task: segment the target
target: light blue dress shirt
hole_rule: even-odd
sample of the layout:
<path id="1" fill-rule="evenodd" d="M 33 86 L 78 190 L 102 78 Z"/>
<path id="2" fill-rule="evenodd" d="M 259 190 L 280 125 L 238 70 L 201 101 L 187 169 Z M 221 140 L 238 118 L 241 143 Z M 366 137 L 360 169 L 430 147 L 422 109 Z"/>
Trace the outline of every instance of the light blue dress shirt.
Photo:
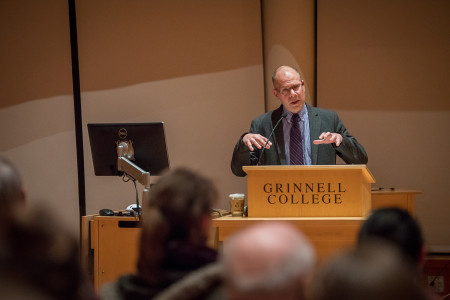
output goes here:
<path id="1" fill-rule="evenodd" d="M 310 134 L 309 125 L 309 120 L 308 116 L 307 105 L 305 104 L 301 111 L 298 113 L 300 121 L 299 122 L 299 127 L 302 134 L 303 160 L 305 165 L 312 165 L 311 154 Z M 283 131 L 285 147 L 286 160 L 286 164 L 290 166 L 290 137 L 291 119 L 293 114 L 285 108 L 283 107 L 284 112 L 287 116 L 283 121 Z"/>

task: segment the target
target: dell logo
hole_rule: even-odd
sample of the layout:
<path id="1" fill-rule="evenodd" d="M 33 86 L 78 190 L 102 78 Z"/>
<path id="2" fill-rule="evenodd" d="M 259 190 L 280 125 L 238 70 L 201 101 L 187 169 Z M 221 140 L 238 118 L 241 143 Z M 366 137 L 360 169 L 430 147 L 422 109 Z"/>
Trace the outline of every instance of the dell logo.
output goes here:
<path id="1" fill-rule="evenodd" d="M 120 130 L 119 128 L 118 135 L 120 139 L 125 139 L 127 136 L 127 130 L 125 128 L 121 128 Z"/>

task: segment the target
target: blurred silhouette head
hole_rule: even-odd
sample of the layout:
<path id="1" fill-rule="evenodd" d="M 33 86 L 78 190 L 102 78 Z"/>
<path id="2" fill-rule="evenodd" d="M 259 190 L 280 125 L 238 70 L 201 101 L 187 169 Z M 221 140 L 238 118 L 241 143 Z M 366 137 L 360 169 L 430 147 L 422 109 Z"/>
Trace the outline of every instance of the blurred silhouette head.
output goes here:
<path id="1" fill-rule="evenodd" d="M 424 255 L 424 243 L 422 233 L 418 222 L 405 210 L 398 208 L 384 208 L 373 211 L 369 217 L 363 224 L 358 235 L 358 246 L 374 239 L 380 239 L 389 243 L 398 248 L 401 253 L 412 263 L 417 266 L 419 266 L 423 263 Z"/>
<path id="2" fill-rule="evenodd" d="M 397 250 L 389 244 L 379 241 L 371 241 L 352 251 L 346 252 L 336 257 L 324 265 L 315 276 L 309 291 L 309 300 L 358 300 L 362 299 L 369 300 L 396 300 L 400 299 L 417 300 L 425 300 L 426 298 L 424 291 L 419 285 L 411 271 L 411 265 L 405 261 Z"/>
<path id="3" fill-rule="evenodd" d="M 25 213 L 24 217 L 13 219 L 0 244 L 0 289 L 5 299 L 49 299 L 88 300 L 97 298 L 94 291 L 93 287 L 87 279 L 87 276 L 81 266 L 78 240 L 68 232 L 62 229 L 53 217 L 44 210 L 37 210 Z M 4 293 L 6 290 L 15 297 L 6 297 Z M 25 297 L 28 293 L 34 295 L 29 298 Z"/>
<path id="4" fill-rule="evenodd" d="M 211 219 L 210 215 L 213 204 L 217 199 L 217 190 L 211 181 L 200 175 L 190 170 L 181 168 L 165 173 L 151 190 L 148 204 L 144 202 L 143 213 L 143 231 L 141 235 L 141 240 L 138 267 L 139 273 L 149 281 L 155 281 L 168 246 L 178 243 L 185 243 L 193 245 L 205 245 L 209 234 Z"/>
<path id="5" fill-rule="evenodd" d="M 234 300 L 239 299 L 303 299 L 305 287 L 313 271 L 316 261 L 314 249 L 308 239 L 299 231 L 287 223 L 267 223 L 263 222 L 242 230 L 228 239 L 224 244 L 223 255 L 221 259 L 224 268 L 225 288 L 228 299 Z"/>

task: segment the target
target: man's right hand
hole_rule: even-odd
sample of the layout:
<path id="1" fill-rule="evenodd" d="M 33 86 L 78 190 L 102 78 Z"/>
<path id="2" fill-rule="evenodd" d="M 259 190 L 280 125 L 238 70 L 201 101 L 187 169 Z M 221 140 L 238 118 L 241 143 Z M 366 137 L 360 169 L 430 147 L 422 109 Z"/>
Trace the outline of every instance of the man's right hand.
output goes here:
<path id="1" fill-rule="evenodd" d="M 248 147 L 250 151 L 254 151 L 253 145 L 254 146 L 259 149 L 261 149 L 266 143 L 268 141 L 267 138 L 259 134 L 255 134 L 249 133 L 243 136 L 243 143 Z M 269 149 L 272 144 L 270 141 L 267 144 L 266 149 Z"/>

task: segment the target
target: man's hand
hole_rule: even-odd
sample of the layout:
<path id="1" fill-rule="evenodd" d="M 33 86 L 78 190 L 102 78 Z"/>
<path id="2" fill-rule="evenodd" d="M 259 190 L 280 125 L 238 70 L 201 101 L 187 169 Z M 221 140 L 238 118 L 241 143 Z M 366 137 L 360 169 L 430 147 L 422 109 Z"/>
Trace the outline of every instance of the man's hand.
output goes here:
<path id="1" fill-rule="evenodd" d="M 323 132 L 319 137 L 319 139 L 312 142 L 315 144 L 326 144 L 335 143 L 337 147 L 341 144 L 343 139 L 341 135 L 337 133 Z"/>
<path id="2" fill-rule="evenodd" d="M 243 136 L 243 143 L 251 150 L 249 151 L 254 151 L 253 145 L 254 146 L 259 149 L 261 149 L 266 143 L 268 141 L 267 138 L 259 134 L 255 134 L 249 133 Z M 269 149 L 272 144 L 270 141 L 267 144 L 266 149 Z"/>

